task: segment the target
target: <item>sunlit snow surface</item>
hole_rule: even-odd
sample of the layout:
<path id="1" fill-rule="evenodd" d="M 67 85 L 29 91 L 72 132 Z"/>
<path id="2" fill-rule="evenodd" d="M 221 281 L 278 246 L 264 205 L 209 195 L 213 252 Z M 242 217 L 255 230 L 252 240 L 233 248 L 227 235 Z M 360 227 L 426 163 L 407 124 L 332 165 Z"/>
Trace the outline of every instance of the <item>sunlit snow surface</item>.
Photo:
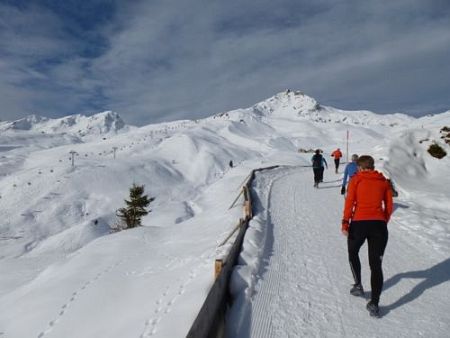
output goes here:
<path id="1" fill-rule="evenodd" d="M 251 222 L 238 265 L 233 272 L 231 288 L 235 301 L 228 318 L 228 337 L 446 337 L 449 329 L 448 316 L 450 306 L 447 296 L 450 292 L 450 240 L 449 235 L 450 220 L 442 218 L 435 221 L 432 208 L 426 214 L 414 204 L 400 198 L 396 199 L 394 216 L 389 224 L 389 239 L 384 258 L 384 269 L 385 283 L 380 303 L 381 319 L 371 318 L 364 307 L 370 298 L 370 276 L 366 244 L 361 248 L 362 280 L 366 290 L 365 298 L 351 296 L 349 292 L 353 279 L 347 259 L 346 238 L 340 234 L 339 220 L 342 216 L 343 199 L 339 193 L 339 177 L 331 169 L 325 172 L 324 182 L 318 190 L 313 188 L 310 169 L 298 168 L 285 168 L 262 173 L 256 181 L 255 188 L 261 198 L 256 217 Z"/>
<path id="2" fill-rule="evenodd" d="M 136 128 L 124 125 L 116 113 L 106 112 L 90 118 L 78 116 L 54 120 L 34 116 L 16 123 L 0 121 L 0 337 L 182 337 L 186 335 L 213 281 L 213 263 L 220 243 L 234 227 L 242 212 L 240 206 L 228 209 L 239 192 L 239 187 L 251 169 L 279 164 L 285 167 L 258 175 L 255 183 L 257 214 L 250 227 L 241 264 L 233 278 L 232 291 L 241 307 L 232 311 L 230 334 L 259 337 L 345 336 L 444 336 L 450 327 L 444 319 L 449 311 L 450 249 L 450 162 L 448 156 L 441 160 L 430 157 L 426 150 L 434 139 L 450 151 L 438 131 L 445 125 L 450 126 L 450 113 L 415 119 L 402 115 L 378 115 L 365 111 L 348 112 L 320 106 L 315 100 L 300 93 L 279 94 L 250 108 L 223 113 L 199 121 L 179 121 Z M 322 148 L 332 168 L 331 151 L 338 147 L 345 151 L 346 130 L 350 133 L 350 153 L 366 153 L 375 156 L 377 167 L 393 179 L 400 193 L 390 228 L 390 237 L 385 257 L 386 290 L 381 297 L 385 315 L 375 323 L 368 318 L 362 299 L 352 299 L 348 294 L 351 277 L 346 258 L 345 243 L 339 231 L 343 200 L 338 187 L 342 175 L 327 171 L 325 189 L 313 190 L 311 170 L 299 167 L 308 163 L 312 154 L 299 154 L 298 149 Z M 156 198 L 142 228 L 111 234 L 108 226 L 116 222 L 115 211 L 122 206 L 132 183 L 144 184 L 149 195 Z M 368 290 L 368 270 L 363 257 L 363 275 Z M 77 152 L 71 167 L 70 151 Z M 228 167 L 231 159 L 235 168 Z"/>

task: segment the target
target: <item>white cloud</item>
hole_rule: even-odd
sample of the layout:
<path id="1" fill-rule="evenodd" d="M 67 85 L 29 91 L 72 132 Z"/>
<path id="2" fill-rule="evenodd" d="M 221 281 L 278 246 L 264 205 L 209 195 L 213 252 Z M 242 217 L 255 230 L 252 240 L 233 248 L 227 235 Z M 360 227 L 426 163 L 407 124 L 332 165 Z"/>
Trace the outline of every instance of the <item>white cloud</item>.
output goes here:
<path id="1" fill-rule="evenodd" d="M 335 104 L 344 108 L 368 108 L 377 111 L 410 110 L 414 112 L 450 105 L 448 95 L 443 95 L 443 89 L 450 87 L 450 67 L 446 62 L 450 49 L 448 28 L 450 11 L 446 3 L 402 0 L 387 3 L 375 1 L 314 1 L 225 1 L 162 1 L 117 2 L 115 19 L 95 32 L 107 40 L 105 51 L 96 58 L 77 55 L 78 42 L 68 39 L 61 33 L 62 20 L 47 11 L 35 8 L 32 12 L 16 12 L 12 27 L 32 22 L 27 33 L 14 33 L 19 42 L 0 44 L 0 51 L 7 50 L 12 57 L 6 57 L 6 77 L 0 81 L 0 94 L 13 93 L 21 99 L 7 101 L 11 111 L 18 112 L 18 107 L 27 108 L 34 105 L 42 111 L 78 112 L 73 110 L 112 109 L 118 111 L 128 122 L 137 124 L 182 118 L 195 118 L 230 109 L 250 105 L 288 87 L 301 89 L 326 104 Z M 56 54 L 61 60 L 42 69 L 30 65 L 30 60 L 48 59 Z M 17 84 L 45 80 L 47 84 L 33 92 L 32 85 L 25 91 Z M 22 51 L 24 43 L 31 45 L 30 52 Z M 11 29 L 4 37 L 11 39 L 13 34 Z M 42 26 L 34 33 L 34 25 Z M 0 15 L 1 22 L 10 22 Z"/>

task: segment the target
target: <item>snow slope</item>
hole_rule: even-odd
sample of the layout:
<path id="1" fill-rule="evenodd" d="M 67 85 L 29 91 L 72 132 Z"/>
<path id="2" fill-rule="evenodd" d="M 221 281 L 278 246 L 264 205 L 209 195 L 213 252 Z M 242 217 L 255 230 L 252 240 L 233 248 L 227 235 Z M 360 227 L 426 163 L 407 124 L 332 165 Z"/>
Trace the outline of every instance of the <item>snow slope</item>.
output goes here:
<path id="1" fill-rule="evenodd" d="M 327 156 L 338 146 L 345 150 L 345 133 L 350 132 L 350 153 L 371 153 L 377 160 L 377 166 L 394 179 L 400 192 L 401 206 L 396 211 L 399 227 L 419 238 L 421 245 L 444 250 L 448 245 L 449 194 L 444 185 L 448 179 L 448 157 L 437 161 L 425 152 L 428 144 L 439 137 L 439 129 L 450 124 L 449 113 L 418 119 L 402 115 L 378 115 L 364 111 L 348 112 L 320 105 L 313 99 L 299 92 L 284 92 L 248 108 L 217 114 L 202 120 L 164 123 L 139 127 L 121 126 L 120 117 L 110 113 L 101 113 L 96 118 L 70 117 L 61 119 L 31 118 L 26 121 L 0 123 L 0 300 L 0 333 L 8 337 L 114 337 L 135 336 L 176 337 L 185 335 L 197 313 L 213 280 L 213 263 L 218 245 L 232 229 L 241 215 L 240 208 L 227 209 L 238 192 L 240 185 L 251 169 L 275 164 L 304 165 L 309 163 L 310 154 L 300 155 L 297 149 L 322 148 Z M 141 228 L 110 234 L 109 226 L 116 222 L 115 210 L 122 206 L 132 183 L 144 184 L 149 195 L 156 198 Z M 71 166 L 70 151 L 75 151 L 75 167 Z M 422 132 L 428 133 L 429 141 L 422 141 Z M 256 254 L 252 259 L 258 264 L 261 255 Z M 265 221 L 261 217 L 260 228 L 265 229 Z M 330 204 L 330 209 L 337 210 L 341 206 Z M 235 163 L 234 169 L 228 166 L 230 159 Z"/>

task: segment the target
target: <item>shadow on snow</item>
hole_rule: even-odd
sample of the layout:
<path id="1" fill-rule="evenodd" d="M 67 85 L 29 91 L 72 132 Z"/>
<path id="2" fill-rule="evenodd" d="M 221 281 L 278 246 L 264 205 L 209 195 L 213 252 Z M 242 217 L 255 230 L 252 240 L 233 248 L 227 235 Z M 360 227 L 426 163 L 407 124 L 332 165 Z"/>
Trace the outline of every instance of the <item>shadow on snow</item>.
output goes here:
<path id="1" fill-rule="evenodd" d="M 387 280 L 384 284 L 384 288 L 385 290 L 392 287 L 403 279 L 424 279 L 420 283 L 415 286 L 412 290 L 393 303 L 384 307 L 384 310 L 388 312 L 415 300 L 422 295 L 425 291 L 443 283 L 450 281 L 450 257 L 444 261 L 433 266 L 428 269 L 400 273 Z"/>

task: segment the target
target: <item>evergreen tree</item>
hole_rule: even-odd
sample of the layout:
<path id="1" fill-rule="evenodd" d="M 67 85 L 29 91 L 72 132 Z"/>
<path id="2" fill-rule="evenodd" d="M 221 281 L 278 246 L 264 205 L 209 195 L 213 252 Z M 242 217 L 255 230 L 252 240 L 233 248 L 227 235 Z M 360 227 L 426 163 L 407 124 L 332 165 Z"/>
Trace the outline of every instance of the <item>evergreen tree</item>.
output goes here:
<path id="1" fill-rule="evenodd" d="M 130 200 L 125 200 L 126 207 L 119 209 L 116 214 L 122 221 L 127 226 L 124 228 L 133 228 L 141 225 L 141 218 L 151 212 L 151 210 L 146 211 L 146 207 L 156 198 L 149 198 L 148 195 L 144 195 L 144 185 L 141 186 L 134 184 L 130 189 Z"/>

